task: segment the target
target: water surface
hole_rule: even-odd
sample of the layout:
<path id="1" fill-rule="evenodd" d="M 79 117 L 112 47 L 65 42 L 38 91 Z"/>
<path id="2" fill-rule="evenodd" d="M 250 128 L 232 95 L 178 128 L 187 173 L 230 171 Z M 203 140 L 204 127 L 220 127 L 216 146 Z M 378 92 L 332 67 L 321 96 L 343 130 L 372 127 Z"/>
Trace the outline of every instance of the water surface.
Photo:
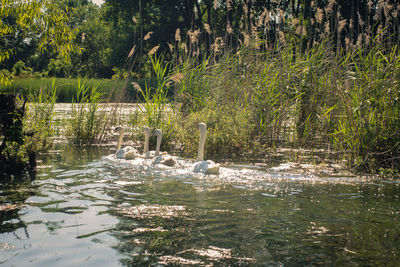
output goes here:
<path id="1" fill-rule="evenodd" d="M 400 260 L 400 184 L 395 181 L 356 182 L 352 179 L 344 177 L 324 178 L 292 173 L 284 169 L 246 166 L 229 167 L 219 176 L 194 174 L 180 170 L 139 168 L 111 161 L 103 156 L 109 153 L 106 148 L 99 150 L 75 150 L 68 147 L 44 158 L 35 180 L 15 182 L 1 186 L 0 197 L 0 262 L 6 266 L 84 266 L 179 265 L 214 266 L 239 265 L 291 266 L 298 265 L 396 265 Z"/>

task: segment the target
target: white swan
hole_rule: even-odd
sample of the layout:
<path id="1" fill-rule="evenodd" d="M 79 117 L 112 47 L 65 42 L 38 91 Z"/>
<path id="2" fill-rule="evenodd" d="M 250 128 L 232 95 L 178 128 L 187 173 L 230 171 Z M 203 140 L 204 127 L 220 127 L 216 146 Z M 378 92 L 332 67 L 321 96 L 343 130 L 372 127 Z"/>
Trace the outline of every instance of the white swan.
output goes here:
<path id="1" fill-rule="evenodd" d="M 204 148 L 206 140 L 206 124 L 204 123 L 199 123 L 198 127 L 200 131 L 200 138 L 199 143 L 198 152 L 196 160 L 197 161 L 194 165 L 193 171 L 195 172 L 207 174 L 219 174 L 220 168 L 219 164 L 217 164 L 210 160 L 204 161 Z"/>
<path id="2" fill-rule="evenodd" d="M 159 128 L 154 131 L 154 135 L 158 136 L 157 137 L 156 147 L 155 156 L 152 161 L 152 164 L 161 164 L 172 167 L 173 166 L 176 164 L 176 159 L 169 155 L 168 154 L 167 152 L 162 152 L 160 155 L 160 149 L 162 136 L 162 132 Z"/>
<path id="3" fill-rule="evenodd" d="M 124 133 L 124 131 L 123 127 L 118 127 L 115 129 L 118 133 L 119 131 L 119 138 L 117 146 L 117 151 L 115 155 L 117 159 L 126 159 L 128 160 L 135 159 L 139 154 L 136 149 L 130 146 L 127 146 L 123 148 L 121 148 L 122 141 Z"/>

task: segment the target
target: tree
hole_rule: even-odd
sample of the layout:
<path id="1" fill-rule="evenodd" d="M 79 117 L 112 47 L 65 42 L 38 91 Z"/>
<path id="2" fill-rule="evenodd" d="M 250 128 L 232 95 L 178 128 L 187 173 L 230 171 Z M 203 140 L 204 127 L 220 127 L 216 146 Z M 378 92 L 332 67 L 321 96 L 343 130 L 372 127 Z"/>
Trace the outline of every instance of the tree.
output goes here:
<path id="1" fill-rule="evenodd" d="M 1 0 L 0 13 L 0 66 L 9 60 L 16 54 L 21 46 L 31 43 L 36 42 L 38 50 L 42 51 L 50 49 L 58 52 L 65 60 L 69 60 L 69 54 L 74 48 L 73 40 L 74 32 L 68 25 L 69 11 L 68 7 L 63 8 L 59 2 L 48 0 L 22 0 L 18 1 L 12 0 Z M 0 75 L 0 85 L 6 85 L 12 81 L 2 73 Z"/>

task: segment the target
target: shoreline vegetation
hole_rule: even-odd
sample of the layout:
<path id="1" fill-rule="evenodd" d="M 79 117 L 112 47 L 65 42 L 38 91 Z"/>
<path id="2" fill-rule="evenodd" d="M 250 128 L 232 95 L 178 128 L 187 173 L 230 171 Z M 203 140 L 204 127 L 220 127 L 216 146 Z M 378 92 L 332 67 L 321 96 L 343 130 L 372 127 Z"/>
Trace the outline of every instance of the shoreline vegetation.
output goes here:
<path id="1" fill-rule="evenodd" d="M 111 128 L 121 124 L 131 129 L 130 139 L 143 140 L 142 128 L 146 126 L 163 130 L 163 150 L 176 151 L 184 155 L 193 155 L 197 148 L 197 123 L 206 122 L 208 130 L 206 150 L 209 157 L 235 161 L 263 157 L 269 152 L 285 148 L 324 151 L 338 155 L 337 160 L 345 164 L 348 169 L 357 173 L 379 174 L 383 177 L 400 177 L 400 99 L 399 6 L 382 1 L 365 4 L 357 13 L 347 14 L 338 2 L 332 0 L 325 6 L 301 6 L 311 11 L 294 17 L 295 8 L 288 14 L 279 6 L 269 9 L 251 10 L 248 1 L 239 1 L 242 5 L 235 6 L 233 1 L 226 1 L 226 6 L 216 6 L 227 12 L 226 31 L 219 37 L 215 36 L 209 23 L 202 22 L 199 28 L 194 27 L 183 34 L 180 28 L 176 29 L 173 42 L 164 51 L 159 44 L 148 48 L 147 55 L 144 45 L 154 33 L 149 31 L 138 43 L 133 44 L 125 60 L 124 69 L 116 80 L 30 78 L 34 76 L 27 66 L 20 67 L 10 91 L 21 91 L 29 101 L 26 130 L 34 128 L 35 133 L 27 142 L 28 150 L 45 151 L 50 146 L 52 138 L 57 135 L 53 123 L 62 123 L 53 120 L 55 102 L 72 102 L 71 116 L 63 119 L 63 132 L 72 144 L 87 145 L 104 142 Z M 118 105 L 106 112 L 99 108 L 101 103 L 139 102 L 143 104 L 124 120 L 120 120 Z M 233 25 L 232 13 L 241 9 L 244 21 Z M 321 162 L 329 160 L 321 155 Z"/>

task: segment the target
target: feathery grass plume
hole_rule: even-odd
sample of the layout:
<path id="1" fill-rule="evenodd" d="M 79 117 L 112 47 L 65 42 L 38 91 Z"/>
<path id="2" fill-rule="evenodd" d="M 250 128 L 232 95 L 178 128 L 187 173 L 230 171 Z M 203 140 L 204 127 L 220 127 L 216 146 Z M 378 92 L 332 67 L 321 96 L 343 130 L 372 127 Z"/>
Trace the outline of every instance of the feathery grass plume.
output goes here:
<path id="1" fill-rule="evenodd" d="M 369 0 L 367 4 L 368 5 L 368 9 L 369 13 L 371 12 L 373 4 L 373 1 L 371 0 Z"/>
<path id="2" fill-rule="evenodd" d="M 224 42 L 222 38 L 221 37 L 217 37 L 215 40 L 213 45 L 212 46 L 214 54 L 218 53 L 220 50 L 220 48 L 223 48 L 224 44 Z"/>
<path id="3" fill-rule="evenodd" d="M 187 52 L 188 54 L 188 49 L 186 43 L 182 43 L 182 48 L 186 54 Z"/>
<path id="4" fill-rule="evenodd" d="M 384 5 L 384 13 L 387 20 L 387 22 L 390 17 L 391 15 L 391 10 L 393 9 L 393 5 L 392 5 L 388 2 L 387 1 Z"/>
<path id="5" fill-rule="evenodd" d="M 181 28 L 177 28 L 175 34 L 175 41 L 180 42 L 181 42 L 180 29 Z"/>
<path id="6" fill-rule="evenodd" d="M 210 36 L 211 34 L 211 29 L 209 24 L 205 23 L 204 22 L 204 27 L 206 31 Z"/>
<path id="7" fill-rule="evenodd" d="M 302 30 L 303 26 L 301 25 L 299 25 L 296 30 L 296 34 L 299 35 L 303 34 L 302 33 Z"/>
<path id="8" fill-rule="evenodd" d="M 218 6 L 218 0 L 214 0 L 213 4 L 215 4 L 213 6 L 214 10 L 217 10 Z"/>
<path id="9" fill-rule="evenodd" d="M 168 43 L 167 42 L 170 52 L 173 53 L 173 48 L 174 48 L 172 44 Z"/>
<path id="10" fill-rule="evenodd" d="M 361 28 L 363 28 L 365 23 L 362 19 L 362 18 L 359 12 L 357 12 L 358 20 L 358 22 Z"/>
<path id="11" fill-rule="evenodd" d="M 190 41 L 190 43 L 193 43 L 198 42 L 198 37 L 200 33 L 200 31 L 198 30 L 193 30 L 195 31 L 189 30 L 188 30 L 187 34 L 188 34 Z"/>
<path id="12" fill-rule="evenodd" d="M 336 0 L 329 0 L 328 5 L 326 9 L 326 12 L 329 14 L 333 13 L 333 9 L 335 4 L 336 4 Z"/>
<path id="13" fill-rule="evenodd" d="M 132 18 L 133 23 L 137 24 L 138 23 L 135 17 L 133 15 Z"/>
<path id="14" fill-rule="evenodd" d="M 81 42 L 84 43 L 86 39 L 85 33 L 83 32 L 81 36 Z"/>
<path id="15" fill-rule="evenodd" d="M 353 19 L 350 19 L 349 28 L 351 32 L 354 28 L 354 24 Z"/>
<path id="16" fill-rule="evenodd" d="M 281 23 L 284 23 L 285 21 L 284 11 L 281 9 L 279 8 L 277 9 L 279 13 L 279 18 Z"/>
<path id="17" fill-rule="evenodd" d="M 279 36 L 280 42 L 284 45 L 286 45 L 285 35 L 284 32 L 279 30 Z"/>
<path id="18" fill-rule="evenodd" d="M 317 11 L 315 17 L 316 17 L 316 21 L 320 24 L 322 23 L 324 16 L 324 14 L 323 9 L 319 8 L 317 8 Z"/>
<path id="19" fill-rule="evenodd" d="M 136 82 L 131 82 L 131 84 L 132 84 L 134 89 L 137 91 L 141 93 L 143 93 L 143 91 L 140 85 Z"/>
<path id="20" fill-rule="evenodd" d="M 263 14 L 261 14 L 257 24 L 258 27 L 261 27 L 263 25 L 264 21 L 268 14 L 268 10 L 264 7 L 262 8 L 264 9 L 262 13 Z"/>
<path id="21" fill-rule="evenodd" d="M 378 44 L 382 44 L 383 38 L 383 28 L 382 24 L 379 24 L 377 31 L 377 35 L 376 39 Z"/>
<path id="22" fill-rule="evenodd" d="M 233 0 L 226 0 L 226 4 L 227 8 L 228 11 L 232 10 L 231 1 Z"/>
<path id="23" fill-rule="evenodd" d="M 143 39 L 146 40 L 150 39 L 150 38 L 153 33 L 153 31 L 151 31 L 147 33 Z"/>
<path id="24" fill-rule="evenodd" d="M 368 45 L 372 44 L 371 43 L 371 36 L 368 34 L 364 34 L 365 39 L 365 43 Z"/>
<path id="25" fill-rule="evenodd" d="M 129 55 L 128 56 L 129 59 L 134 53 L 136 48 L 136 45 L 134 45 L 130 51 Z"/>
<path id="26" fill-rule="evenodd" d="M 181 73 L 177 73 L 175 74 L 170 77 L 170 81 L 171 79 L 174 83 L 178 83 L 179 84 L 181 80 L 185 78 L 185 75 Z"/>
<path id="27" fill-rule="evenodd" d="M 248 33 L 242 32 L 243 37 L 244 35 L 244 39 L 243 43 L 245 46 L 249 46 L 250 44 L 250 35 L 246 34 Z"/>
<path id="28" fill-rule="evenodd" d="M 229 22 L 227 25 L 227 30 L 226 28 L 227 33 L 232 34 L 233 32 L 233 30 Z"/>
<path id="29" fill-rule="evenodd" d="M 357 46 L 361 46 L 362 44 L 363 39 L 363 35 L 364 34 L 360 33 L 357 38 L 356 46 L 357 44 Z"/>
<path id="30" fill-rule="evenodd" d="M 325 29 L 324 31 L 328 36 L 330 33 L 330 21 L 327 21 L 325 25 Z"/>
<path id="31" fill-rule="evenodd" d="M 338 31 L 340 34 L 347 25 L 347 21 L 348 20 L 344 19 L 339 21 L 339 26 Z"/>
<path id="32" fill-rule="evenodd" d="M 299 22 L 299 21 L 297 18 L 293 18 L 291 21 L 291 25 L 294 27 L 298 26 Z"/>
<path id="33" fill-rule="evenodd" d="M 270 13 L 267 9 L 266 12 L 264 20 L 264 27 L 265 27 L 269 28 L 270 14 Z"/>
<path id="34" fill-rule="evenodd" d="M 346 36 L 345 39 L 345 43 L 346 49 L 349 49 L 350 47 L 350 38 Z"/>
<path id="35" fill-rule="evenodd" d="M 150 56 L 156 53 L 159 48 L 159 46 L 157 46 L 153 47 L 149 52 L 148 55 Z"/>

